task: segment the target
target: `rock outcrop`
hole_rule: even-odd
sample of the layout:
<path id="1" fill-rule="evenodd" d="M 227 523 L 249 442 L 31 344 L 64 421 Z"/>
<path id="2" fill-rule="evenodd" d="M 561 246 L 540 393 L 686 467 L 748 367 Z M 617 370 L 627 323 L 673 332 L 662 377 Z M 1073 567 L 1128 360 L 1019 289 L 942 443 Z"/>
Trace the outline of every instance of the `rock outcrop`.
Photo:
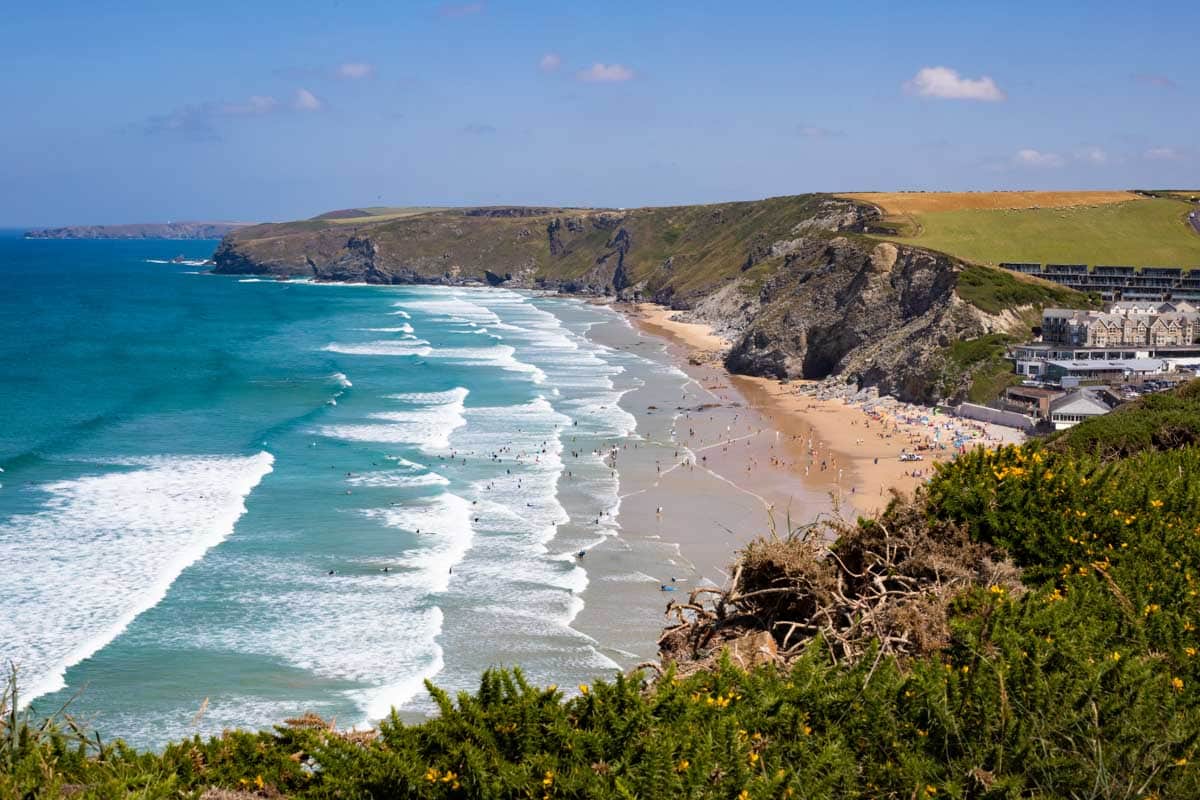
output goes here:
<path id="1" fill-rule="evenodd" d="M 907 400 L 936 401 L 947 391 L 946 358 L 950 343 L 1003 326 L 1002 317 L 988 317 L 959 299 L 955 291 L 961 264 L 948 256 L 862 236 L 880 217 L 875 207 L 825 195 L 808 195 L 720 205 L 610 210 L 513 207 L 441 210 L 373 223 L 355 217 L 255 226 L 230 233 L 215 253 L 216 273 L 303 275 L 326 281 L 498 285 L 660 302 L 708 324 L 735 343 L 725 362 L 732 371 L 753 375 L 818 379 L 837 375 Z"/>
<path id="2" fill-rule="evenodd" d="M 955 289 L 958 266 L 950 257 L 913 248 L 844 237 L 813 239 L 786 256 L 785 265 L 761 288 L 758 310 L 731 351 L 726 362 L 731 371 L 782 378 L 822 379 L 836 374 L 906 399 L 929 402 L 940 399 L 940 376 L 945 349 L 953 341 L 983 334 L 979 320 L 956 303 Z"/>

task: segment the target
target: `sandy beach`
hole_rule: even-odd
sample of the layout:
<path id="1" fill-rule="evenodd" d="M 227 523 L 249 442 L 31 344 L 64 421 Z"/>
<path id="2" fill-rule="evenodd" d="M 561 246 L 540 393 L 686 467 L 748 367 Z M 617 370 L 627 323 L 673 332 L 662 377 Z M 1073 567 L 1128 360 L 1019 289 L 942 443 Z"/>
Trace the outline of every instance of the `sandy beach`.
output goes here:
<path id="1" fill-rule="evenodd" d="M 747 466 L 769 467 L 801 482 L 808 491 L 832 496 L 832 505 L 844 516 L 875 513 L 889 503 L 893 490 L 908 494 L 930 477 L 935 464 L 964 449 L 1021 441 L 1019 431 L 963 420 L 932 409 L 899 403 L 888 397 L 862 403 L 819 397 L 816 383 L 735 376 L 725 372 L 717 355 L 731 344 L 705 325 L 675 320 L 676 311 L 644 302 L 628 309 L 644 332 L 668 337 L 680 346 L 687 369 L 723 402 L 742 402 L 776 433 L 775 440 L 791 446 L 771 450 L 766 465 L 761 460 Z"/>

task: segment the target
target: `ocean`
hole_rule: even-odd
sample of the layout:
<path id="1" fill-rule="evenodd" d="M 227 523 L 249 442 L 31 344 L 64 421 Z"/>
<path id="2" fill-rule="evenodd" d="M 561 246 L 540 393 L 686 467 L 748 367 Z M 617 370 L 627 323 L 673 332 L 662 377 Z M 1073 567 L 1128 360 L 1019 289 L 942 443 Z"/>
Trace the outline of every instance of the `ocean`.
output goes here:
<path id="1" fill-rule="evenodd" d="M 453 690 L 471 690 L 487 666 L 520 665 L 533 680 L 571 685 L 605 676 L 647 654 L 620 648 L 657 624 L 662 605 L 653 576 L 637 570 L 653 547 L 659 563 L 671 564 L 669 545 L 625 542 L 611 572 L 599 576 L 577 552 L 620 541 L 620 474 L 610 455 L 617 448 L 670 448 L 670 417 L 638 415 L 681 393 L 688 379 L 614 311 L 577 301 L 487 288 L 351 286 L 208 275 L 202 265 L 215 241 L 27 241 L 10 231 L 0 236 L 0 365 L 5 377 L 0 413 L 0 656 L 17 664 L 23 696 L 47 712 L 76 694 L 72 711 L 107 737 L 146 747 L 230 727 L 261 728 L 310 710 L 346 726 L 370 724 L 395 708 L 415 715 L 430 711 L 424 679 Z M 611 594 L 636 591 L 625 628 L 606 641 L 572 626 L 599 579 Z"/>

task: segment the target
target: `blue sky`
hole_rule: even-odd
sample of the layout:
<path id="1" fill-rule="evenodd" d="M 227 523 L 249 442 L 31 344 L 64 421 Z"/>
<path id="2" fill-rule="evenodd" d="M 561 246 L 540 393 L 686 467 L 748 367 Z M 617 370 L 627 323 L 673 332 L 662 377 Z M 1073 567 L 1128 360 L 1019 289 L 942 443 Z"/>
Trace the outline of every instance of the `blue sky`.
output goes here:
<path id="1" fill-rule="evenodd" d="M 0 29 L 0 225 L 138 222 L 174 219 L 291 219 L 351 206 L 523 203 L 620 206 L 720 201 L 813 191 L 925 189 L 1200 187 L 1200 6 L 1195 3 L 965 3 L 641 2 L 342 2 L 68 3 L 8 3 Z"/>

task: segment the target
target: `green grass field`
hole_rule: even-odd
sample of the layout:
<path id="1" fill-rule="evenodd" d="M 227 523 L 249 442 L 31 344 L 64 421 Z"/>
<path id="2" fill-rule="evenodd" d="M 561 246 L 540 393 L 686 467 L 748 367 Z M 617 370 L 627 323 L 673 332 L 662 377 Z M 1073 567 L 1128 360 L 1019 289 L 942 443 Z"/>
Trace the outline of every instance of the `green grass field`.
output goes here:
<path id="1" fill-rule="evenodd" d="M 940 211 L 912 215 L 920 230 L 913 236 L 885 237 L 945 252 L 965 259 L 983 263 L 1018 262 L 1200 267 L 1200 237 L 1186 226 L 1184 218 L 1190 206 L 1171 199 L 1157 198 L 1102 205 L 1059 208 Z"/>
<path id="2" fill-rule="evenodd" d="M 369 207 L 360 209 L 366 213 L 360 216 L 354 216 L 331 218 L 327 221 L 342 225 L 353 224 L 374 223 L 394 219 L 399 219 L 437 211 L 447 210 L 444 207 Z"/>

